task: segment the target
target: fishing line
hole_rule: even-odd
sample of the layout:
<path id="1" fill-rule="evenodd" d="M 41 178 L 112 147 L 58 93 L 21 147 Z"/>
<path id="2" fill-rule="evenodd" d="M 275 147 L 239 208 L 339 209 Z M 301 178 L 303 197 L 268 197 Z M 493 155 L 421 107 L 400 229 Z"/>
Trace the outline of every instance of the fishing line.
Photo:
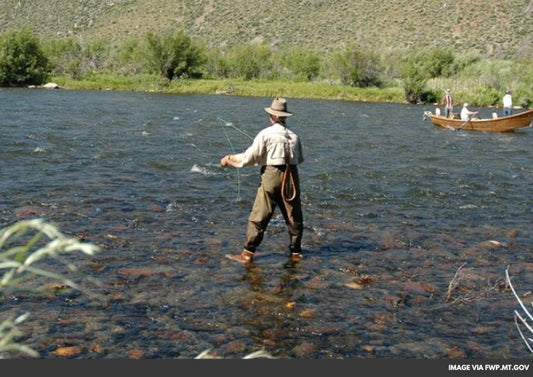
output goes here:
<path id="1" fill-rule="evenodd" d="M 232 152 L 232 154 L 235 154 L 236 152 L 232 142 L 225 128 L 227 126 L 231 126 L 235 129 L 248 136 L 245 132 L 238 129 L 232 125 L 232 123 L 226 121 L 221 118 L 217 117 L 217 120 L 224 133 L 224 134 Z M 235 200 L 236 202 L 240 201 L 240 191 L 241 187 L 240 178 L 240 172 L 238 168 L 236 168 L 237 182 L 237 196 Z"/>
<path id="2" fill-rule="evenodd" d="M 249 138 L 247 139 L 253 140 L 254 138 L 249 135 L 244 131 L 239 128 L 235 127 L 235 125 L 234 124 L 230 122 L 226 122 L 226 126 L 228 126 L 232 128 L 237 131 L 238 131 L 245 136 Z"/>

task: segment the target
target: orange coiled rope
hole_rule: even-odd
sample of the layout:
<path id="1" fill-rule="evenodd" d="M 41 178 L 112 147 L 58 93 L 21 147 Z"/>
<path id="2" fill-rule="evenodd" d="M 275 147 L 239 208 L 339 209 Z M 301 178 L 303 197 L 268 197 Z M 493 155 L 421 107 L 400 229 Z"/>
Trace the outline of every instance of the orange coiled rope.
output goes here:
<path id="1" fill-rule="evenodd" d="M 285 202 L 289 202 L 295 199 L 297 194 L 296 186 L 295 184 L 293 175 L 291 171 L 290 162 L 289 164 L 290 158 L 288 154 L 286 156 L 286 164 L 282 179 L 282 197 Z"/>

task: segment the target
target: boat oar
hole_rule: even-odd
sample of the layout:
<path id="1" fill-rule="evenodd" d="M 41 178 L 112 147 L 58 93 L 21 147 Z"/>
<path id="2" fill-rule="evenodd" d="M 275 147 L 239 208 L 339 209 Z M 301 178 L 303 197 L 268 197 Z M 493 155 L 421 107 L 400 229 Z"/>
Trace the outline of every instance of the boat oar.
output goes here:
<path id="1" fill-rule="evenodd" d="M 463 128 L 467 123 L 471 121 L 473 116 L 479 114 L 476 112 L 475 111 L 472 115 L 468 116 L 467 120 L 464 122 L 463 123 L 457 130 L 459 130 Z"/>
<path id="2" fill-rule="evenodd" d="M 469 116 L 466 121 L 463 122 L 459 128 L 456 129 L 459 130 L 463 128 L 471 119 L 471 116 Z"/>

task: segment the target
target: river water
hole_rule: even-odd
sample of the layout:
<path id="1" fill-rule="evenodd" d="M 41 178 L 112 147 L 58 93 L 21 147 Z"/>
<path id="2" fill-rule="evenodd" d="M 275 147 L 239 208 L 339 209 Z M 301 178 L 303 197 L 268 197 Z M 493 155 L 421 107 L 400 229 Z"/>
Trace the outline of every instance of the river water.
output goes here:
<path id="1" fill-rule="evenodd" d="M 525 358 L 531 357 L 514 324 L 513 311 L 519 307 L 505 283 L 505 268 L 509 268 L 515 289 L 525 295 L 533 285 L 533 240 L 532 219 L 533 177 L 531 128 L 508 134 L 480 133 L 442 129 L 423 119 L 423 112 L 433 107 L 289 99 L 289 110 L 294 113 L 287 124 L 302 137 L 306 161 L 300 167 L 304 222 L 304 261 L 295 268 L 284 268 L 289 235 L 277 211 L 253 264 L 249 269 L 224 258 L 224 253 L 241 252 L 246 222 L 259 179 L 259 168 L 221 169 L 220 156 L 247 148 L 253 135 L 268 124 L 264 107 L 270 106 L 271 98 L 244 98 L 229 96 L 184 96 L 103 91 L 51 91 L 35 89 L 0 89 L 0 225 L 4 227 L 23 219 L 41 217 L 57 225 L 64 233 L 101 246 L 102 250 L 95 258 L 80 257 L 76 262 L 85 273 L 101 281 L 104 301 L 58 287 L 34 294 L 12 288 L 0 296 L 3 317 L 30 311 L 31 315 L 20 327 L 25 333 L 19 340 L 37 350 L 42 358 L 64 357 L 59 350 L 71 350 L 66 357 L 81 358 L 159 359 L 192 358 L 206 350 L 221 358 L 239 358 L 262 349 L 277 358 L 339 359 L 344 358 Z M 493 109 L 478 109 L 489 117 Z"/>

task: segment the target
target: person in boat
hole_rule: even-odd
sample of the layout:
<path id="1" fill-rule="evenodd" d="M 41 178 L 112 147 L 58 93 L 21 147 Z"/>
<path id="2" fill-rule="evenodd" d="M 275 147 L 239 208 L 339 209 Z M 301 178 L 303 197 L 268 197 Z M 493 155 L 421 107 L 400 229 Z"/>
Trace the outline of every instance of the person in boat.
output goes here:
<path id="1" fill-rule="evenodd" d="M 453 116 L 453 98 L 451 94 L 450 89 L 446 89 L 445 94 L 442 101 L 445 107 L 445 117 L 448 118 L 452 118 Z"/>
<path id="2" fill-rule="evenodd" d="M 467 121 L 471 119 L 475 118 L 479 119 L 479 113 L 476 111 L 470 111 L 468 108 L 468 104 L 466 103 L 464 103 L 462 108 L 460 116 L 462 121 Z"/>
<path id="3" fill-rule="evenodd" d="M 298 167 L 304 160 L 301 141 L 298 135 L 289 129 L 286 124 L 287 118 L 293 115 L 287 111 L 287 101 L 283 98 L 275 98 L 270 107 L 266 107 L 265 111 L 269 114 L 270 125 L 259 132 L 254 139 L 251 146 L 243 153 L 223 156 L 220 163 L 223 168 L 229 166 L 237 168 L 252 166 L 257 164 L 261 166 L 261 181 L 248 220 L 243 251 L 239 254 L 225 254 L 228 259 L 247 265 L 252 262 L 276 207 L 279 207 L 287 226 L 290 238 L 289 247 L 289 259 L 286 266 L 292 267 L 303 258 L 301 246 L 303 230 L 303 218 L 301 205 Z"/>
<path id="4" fill-rule="evenodd" d="M 503 116 L 507 116 L 512 114 L 512 96 L 510 91 L 508 90 L 507 90 L 503 98 Z"/>

